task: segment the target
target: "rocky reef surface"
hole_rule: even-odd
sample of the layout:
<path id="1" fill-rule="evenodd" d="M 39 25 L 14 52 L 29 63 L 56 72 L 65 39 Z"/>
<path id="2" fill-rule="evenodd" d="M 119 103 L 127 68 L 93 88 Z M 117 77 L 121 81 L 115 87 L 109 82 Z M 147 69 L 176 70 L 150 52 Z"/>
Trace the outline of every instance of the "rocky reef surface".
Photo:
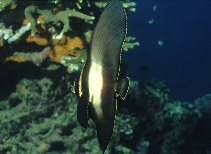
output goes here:
<path id="1" fill-rule="evenodd" d="M 79 126 L 76 116 L 77 104 L 77 99 L 71 90 L 75 75 L 66 74 L 65 68 L 50 72 L 45 70 L 41 70 L 32 65 L 25 68 L 24 72 L 17 73 L 16 77 L 17 81 L 11 84 L 9 88 L 0 87 L 0 91 L 4 91 L 4 95 L 1 95 L 0 106 L 0 153 L 97 153 L 102 152 L 98 145 L 95 131 L 95 127 L 91 119 L 89 122 L 90 127 L 86 130 Z M 193 102 L 177 101 L 172 100 L 168 89 L 161 81 L 151 80 L 143 81 L 131 80 L 131 86 L 126 102 L 119 100 L 118 105 L 118 113 L 116 118 L 114 132 L 112 140 L 106 153 L 137 153 L 141 154 L 152 153 L 159 153 L 164 154 L 171 153 L 175 154 L 186 153 L 210 153 L 210 135 L 211 121 L 210 117 L 211 113 L 211 95 L 207 95 L 197 99 Z M 15 75 L 10 72 L 6 75 Z"/>

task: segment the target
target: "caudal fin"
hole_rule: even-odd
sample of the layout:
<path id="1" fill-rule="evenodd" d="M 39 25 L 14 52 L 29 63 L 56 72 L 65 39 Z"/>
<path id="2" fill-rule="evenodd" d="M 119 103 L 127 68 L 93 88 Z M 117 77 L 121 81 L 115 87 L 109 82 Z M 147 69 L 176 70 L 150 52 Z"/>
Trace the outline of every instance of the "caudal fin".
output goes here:
<path id="1" fill-rule="evenodd" d="M 103 115 L 104 116 L 100 117 L 96 114 L 94 107 L 93 107 L 90 102 L 89 106 L 89 115 L 91 118 L 95 123 L 97 131 L 97 135 L 99 144 L 101 149 L 102 149 L 104 153 L 112 137 L 113 130 L 114 124 L 115 115 L 116 111 L 116 100 L 114 92 L 112 96 L 111 94 L 111 97 L 108 97 L 106 101 L 107 101 L 112 104 L 103 107 Z"/>

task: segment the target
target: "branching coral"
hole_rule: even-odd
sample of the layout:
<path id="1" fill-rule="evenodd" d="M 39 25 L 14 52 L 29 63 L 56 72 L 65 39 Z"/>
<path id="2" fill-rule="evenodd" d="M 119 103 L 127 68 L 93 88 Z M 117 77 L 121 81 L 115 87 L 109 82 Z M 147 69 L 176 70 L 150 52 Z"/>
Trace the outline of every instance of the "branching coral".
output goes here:
<path id="1" fill-rule="evenodd" d="M 0 29 L 1 27 L 0 32 L 0 39 L 1 37 L 4 41 L 5 40 L 9 43 L 15 42 L 16 41 L 29 30 L 30 30 L 31 26 L 31 24 L 24 25 L 19 29 L 15 31 L 15 34 L 11 28 L 6 28 L 4 24 L 2 23 L 0 23 Z"/>
<path id="2" fill-rule="evenodd" d="M 125 40 L 124 44 L 123 45 L 123 49 L 124 51 L 128 51 L 129 49 L 133 49 L 135 47 L 140 45 L 139 42 L 135 41 L 137 39 L 134 37 L 128 36 L 130 37 L 126 37 Z"/>
<path id="3" fill-rule="evenodd" d="M 62 31 L 60 33 L 57 37 L 59 40 L 63 35 L 63 34 L 70 30 L 71 30 L 69 21 L 69 17 L 76 17 L 85 20 L 94 20 L 94 16 L 89 16 L 80 12 L 79 12 L 75 10 L 71 10 L 61 11 L 55 14 L 54 14 L 49 10 L 43 10 L 38 8 L 37 6 L 31 5 L 32 6 L 28 6 L 25 10 L 25 15 L 26 19 L 28 19 L 31 24 L 31 35 L 35 35 L 36 20 L 34 19 L 32 15 L 33 13 L 37 13 L 41 15 L 44 19 L 45 24 L 50 23 L 56 24 L 60 22 L 64 23 Z"/>
<path id="4" fill-rule="evenodd" d="M 82 0 L 78 0 L 78 2 L 76 4 L 79 9 L 83 8 L 81 7 L 81 3 L 82 4 L 86 2 L 88 5 L 89 6 L 91 6 L 91 2 L 95 4 L 93 5 L 95 5 L 100 8 L 103 8 L 108 4 L 109 0 L 100 1 L 96 1 Z M 135 8 L 136 4 L 135 2 L 131 2 L 127 1 L 126 2 L 122 1 L 123 5 L 124 8 L 128 11 L 135 12 L 136 10 Z"/>
<path id="5" fill-rule="evenodd" d="M 33 55 L 35 53 L 43 53 L 41 52 L 37 52 L 36 49 L 37 48 L 42 52 L 47 45 L 52 49 L 49 55 L 51 61 L 61 64 L 67 67 L 68 72 L 79 71 L 83 64 L 86 60 L 87 52 L 87 46 L 90 42 L 91 36 L 93 29 L 92 25 L 85 24 L 78 26 L 74 22 L 84 23 L 77 19 L 82 19 L 89 23 L 93 22 L 94 18 L 99 16 L 99 12 L 109 1 L 99 1 L 77 0 L 70 2 L 65 2 L 61 0 L 57 1 L 52 0 L 50 4 L 56 4 L 50 9 L 40 9 L 42 5 L 38 2 L 34 2 L 32 6 L 30 2 L 25 4 L 21 3 L 23 2 L 18 0 L 16 2 L 18 8 L 24 7 L 24 13 L 25 19 L 22 18 L 18 21 L 23 21 L 20 27 L 21 22 L 17 24 L 17 26 L 11 25 L 13 26 L 2 23 L 0 26 L 0 47 L 4 47 L 7 48 L 9 44 L 11 48 L 12 47 L 8 53 L 5 51 L 1 59 L 8 61 L 22 62 L 31 61 L 37 65 L 34 61 L 29 58 L 28 59 L 29 55 Z M 139 45 L 133 37 L 127 37 L 123 46 L 123 50 L 126 51 L 135 47 Z M 135 2 L 126 1 L 122 1 L 124 6 L 127 11 L 135 11 Z M 9 0 L 3 0 L 2 4 L 7 2 L 8 6 L 15 1 Z M 16 45 L 23 48 L 16 49 Z M 9 12 L 3 11 L 4 14 L 8 14 Z M 31 29 L 31 35 L 27 32 Z M 66 8 L 62 6 L 67 6 L 72 9 Z M 52 62 L 47 64 L 54 65 Z M 10 13 L 14 13 L 12 9 Z M 76 17 L 76 20 L 71 18 Z M 79 8 L 80 12 L 76 10 Z M 83 29 L 82 31 L 79 27 Z M 44 49 L 40 49 L 41 47 Z M 37 64 L 40 65 L 41 63 Z"/>
<path id="6" fill-rule="evenodd" d="M 10 5 L 12 5 L 12 2 L 13 4 L 15 0 L 1 0 L 0 3 L 0 12 L 4 10 L 4 8 Z M 11 8 L 12 8 L 12 7 L 11 6 Z"/>
<path id="7" fill-rule="evenodd" d="M 76 72 L 80 70 L 80 68 L 82 68 L 87 58 L 87 51 L 84 49 L 80 49 L 82 50 L 77 50 L 77 53 L 79 53 L 79 56 L 77 57 L 72 57 L 63 55 L 61 58 L 62 58 L 61 61 L 62 64 L 67 67 L 67 71 L 70 73 L 73 72 L 77 71 Z"/>

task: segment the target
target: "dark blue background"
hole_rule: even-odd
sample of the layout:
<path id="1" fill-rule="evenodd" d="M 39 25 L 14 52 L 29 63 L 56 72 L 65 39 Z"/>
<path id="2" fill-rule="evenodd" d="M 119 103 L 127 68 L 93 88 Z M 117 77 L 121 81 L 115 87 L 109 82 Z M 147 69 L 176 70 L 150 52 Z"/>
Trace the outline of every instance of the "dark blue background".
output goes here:
<path id="1" fill-rule="evenodd" d="M 128 34 L 135 36 L 140 43 L 140 47 L 136 47 L 135 50 L 132 50 L 123 56 L 123 61 L 128 65 L 128 70 L 133 76 L 140 77 L 140 66 L 143 65 L 149 66 L 150 70 L 147 74 L 147 78 L 156 78 L 164 81 L 171 92 L 173 98 L 181 100 L 192 100 L 206 94 L 211 93 L 211 1 L 181 1 L 183 0 L 175 1 L 156 1 L 142 0 L 137 2 L 137 9 L 136 13 L 128 13 Z M 152 18 L 154 18 L 154 23 L 149 25 L 148 21 Z M 158 45 L 158 40 L 163 40 L 163 46 Z M 157 10 L 153 11 L 153 5 L 157 5 Z"/>

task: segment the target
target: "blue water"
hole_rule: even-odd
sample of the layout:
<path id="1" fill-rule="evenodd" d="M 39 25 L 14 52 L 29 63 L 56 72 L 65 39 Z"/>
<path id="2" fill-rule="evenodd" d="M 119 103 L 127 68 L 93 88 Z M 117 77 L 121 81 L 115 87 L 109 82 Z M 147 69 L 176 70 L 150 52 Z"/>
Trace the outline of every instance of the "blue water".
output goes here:
<path id="1" fill-rule="evenodd" d="M 192 100 L 206 94 L 211 93 L 211 1 L 190 1 L 192 0 L 184 1 L 153 1 L 143 0 L 137 2 L 137 13 L 128 13 L 128 27 L 129 35 L 135 36 L 140 43 L 140 47 L 137 47 L 124 55 L 123 61 L 128 65 L 129 72 L 134 76 L 139 77 L 143 75 L 140 71 L 140 66 L 145 65 L 151 69 L 146 75 L 146 78 L 156 78 L 164 81 L 171 92 L 173 98 L 181 100 Z M 149 25 L 148 21 L 154 18 L 154 23 Z M 158 44 L 159 39 L 164 44 L 162 45 Z M 157 6 L 156 11 L 153 11 L 153 7 Z"/>

